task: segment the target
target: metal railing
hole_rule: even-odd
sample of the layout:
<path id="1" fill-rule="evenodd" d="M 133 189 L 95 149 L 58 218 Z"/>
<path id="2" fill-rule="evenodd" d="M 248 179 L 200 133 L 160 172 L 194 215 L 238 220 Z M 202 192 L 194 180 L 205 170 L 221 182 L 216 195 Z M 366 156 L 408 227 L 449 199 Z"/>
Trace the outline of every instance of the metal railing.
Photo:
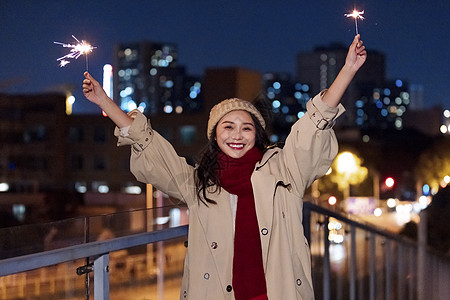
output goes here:
<path id="1" fill-rule="evenodd" d="M 308 202 L 304 206 L 304 221 L 305 234 L 310 244 L 312 261 L 313 281 L 317 299 L 419 299 L 444 299 L 449 292 L 448 281 L 450 270 L 449 259 L 427 251 L 425 246 L 352 219 Z M 41 270 L 61 263 L 86 260 L 86 264 L 75 269 L 78 275 L 86 274 L 86 293 L 82 295 L 69 293 L 72 297 L 64 299 L 89 298 L 90 293 L 89 278 L 93 276 L 93 289 L 94 299 L 110 299 L 110 281 L 115 272 L 120 272 L 115 258 L 115 268 L 110 268 L 110 259 L 112 254 L 138 246 L 143 247 L 179 238 L 184 241 L 188 233 L 188 225 L 178 224 L 154 225 L 160 223 L 155 216 L 163 216 L 162 210 L 168 211 L 173 208 L 160 208 L 161 213 L 155 213 L 156 209 L 136 211 L 88 218 L 66 220 L 61 222 L 42 225 L 46 229 L 23 226 L 16 228 L 1 229 L 0 234 L 4 243 L 6 235 L 13 235 L 13 239 L 26 238 L 25 233 L 32 228 L 41 233 L 40 240 L 48 241 L 54 226 L 73 229 L 77 225 L 83 229 L 70 236 L 65 235 L 63 239 L 54 239 L 47 244 L 53 245 L 56 249 L 49 249 L 46 245 L 33 248 L 21 247 L 0 251 L 0 295 L 0 299 L 24 299 L 28 292 L 39 299 L 38 293 L 48 293 L 41 299 L 51 299 L 58 285 L 56 280 L 46 292 L 36 283 L 27 289 L 28 282 L 19 283 L 15 280 L 1 280 L 13 276 L 32 270 Z M 148 257 L 148 250 L 138 251 L 145 258 L 136 265 L 141 266 L 143 260 L 153 266 L 159 261 L 160 268 L 152 271 L 155 276 L 159 276 L 167 261 L 161 261 L 164 252 L 151 250 L 152 256 Z M 131 268 L 125 277 L 130 279 L 128 285 L 136 284 L 139 280 L 135 269 Z M 16 290 L 17 296 L 13 296 L 8 291 L 15 283 L 23 288 Z M 104 237 L 105 227 L 113 229 L 111 234 Z M 173 271 L 174 276 L 181 277 L 181 272 Z M 183 255 L 177 252 L 176 256 L 182 261 Z M 156 281 L 145 281 L 145 284 L 154 284 Z M 124 226 L 123 220 L 127 220 L 128 226 Z M 163 289 L 163 285 L 158 285 L 157 289 Z M 119 260 L 126 259 L 122 255 Z M 124 231 L 122 227 L 130 228 Z M 35 241 L 28 241 L 37 245 Z M 69 269 L 75 266 L 71 264 Z M 151 273 L 145 272 L 145 276 Z"/>

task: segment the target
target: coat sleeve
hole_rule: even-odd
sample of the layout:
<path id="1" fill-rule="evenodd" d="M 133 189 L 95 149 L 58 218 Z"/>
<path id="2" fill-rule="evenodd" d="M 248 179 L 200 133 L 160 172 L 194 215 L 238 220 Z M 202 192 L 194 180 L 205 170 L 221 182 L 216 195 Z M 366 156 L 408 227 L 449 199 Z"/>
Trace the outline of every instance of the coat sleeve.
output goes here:
<path id="1" fill-rule="evenodd" d="M 118 146 L 131 145 L 131 149 L 130 168 L 132 173 L 138 181 L 145 183 L 149 183 L 170 196 L 185 202 L 189 205 L 194 201 L 195 197 L 194 167 L 188 164 L 184 157 L 179 157 L 172 145 L 158 133 L 151 128 L 151 124 L 143 114 L 136 109 L 128 114 L 135 119 L 128 130 L 128 134 L 125 137 L 117 127 L 114 134 L 118 137 Z"/>
<path id="2" fill-rule="evenodd" d="M 330 107 L 322 101 L 322 97 L 326 91 L 323 91 L 307 102 L 307 113 L 302 117 L 292 126 L 291 131 L 286 140 L 282 153 L 282 158 L 293 186 L 298 194 L 302 196 L 304 192 L 312 183 L 316 179 L 324 175 L 328 170 L 338 151 L 338 143 L 333 129 L 332 128 L 336 120 L 345 110 L 341 104 L 335 108 Z"/>

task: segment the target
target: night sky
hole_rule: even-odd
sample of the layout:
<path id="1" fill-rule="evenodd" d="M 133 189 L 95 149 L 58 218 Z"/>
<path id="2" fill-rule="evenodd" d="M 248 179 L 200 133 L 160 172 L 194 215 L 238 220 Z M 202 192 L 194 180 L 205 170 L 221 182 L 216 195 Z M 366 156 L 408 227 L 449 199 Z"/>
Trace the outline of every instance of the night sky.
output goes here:
<path id="1" fill-rule="evenodd" d="M 450 0 L 376 0 L 346 1 L 324 0 L 309 1 L 273 0 L 222 1 L 214 0 L 178 0 L 158 1 L 114 0 L 106 1 L 0 0 L 0 93 L 33 93 L 56 90 L 63 85 L 73 86 L 76 99 L 74 112 L 93 112 L 93 108 L 81 95 L 81 84 L 86 66 L 84 57 L 74 60 L 64 68 L 60 68 L 56 59 L 68 53 L 67 49 L 52 43 L 55 41 L 73 43 L 72 34 L 98 47 L 89 56 L 89 70 L 97 79 L 101 79 L 103 64 L 113 63 L 113 48 L 116 43 L 133 42 L 144 40 L 174 43 L 178 46 L 179 64 L 187 67 L 187 74 L 202 75 L 206 68 L 213 67 L 239 66 L 263 72 L 288 72 L 295 76 L 296 54 L 336 42 L 348 45 L 352 40 L 355 33 L 354 20 L 343 16 L 355 8 L 365 11 L 365 20 L 358 21 L 359 32 L 368 49 L 383 52 L 386 56 L 388 79 L 403 79 L 410 83 L 423 85 L 426 107 L 441 104 L 450 109 L 450 97 L 446 91 L 450 84 Z"/>

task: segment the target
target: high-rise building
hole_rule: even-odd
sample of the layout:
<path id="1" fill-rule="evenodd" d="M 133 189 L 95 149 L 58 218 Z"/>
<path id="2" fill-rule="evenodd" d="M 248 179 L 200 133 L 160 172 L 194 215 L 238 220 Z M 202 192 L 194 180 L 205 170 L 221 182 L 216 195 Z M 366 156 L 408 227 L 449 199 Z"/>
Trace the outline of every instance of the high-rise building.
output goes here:
<path id="1" fill-rule="evenodd" d="M 216 104 L 225 99 L 236 97 L 252 102 L 259 97 L 262 92 L 262 74 L 259 72 L 237 67 L 231 67 L 227 68 L 211 68 L 206 70 L 205 75 L 205 91 L 204 95 L 205 101 L 205 109 L 207 112 Z"/>
<path id="2" fill-rule="evenodd" d="M 407 110 L 410 103 L 410 96 L 408 90 L 408 84 L 401 80 L 385 82 L 382 86 L 360 85 L 361 96 L 355 103 L 356 111 L 356 125 L 363 129 L 395 129 L 400 130 L 404 128 L 403 116 Z"/>
<path id="3" fill-rule="evenodd" d="M 178 65 L 177 59 L 178 55 L 177 47 L 173 44 L 167 43 L 140 42 L 136 43 L 121 44 L 116 46 L 116 59 L 114 67 L 114 100 L 125 112 L 139 107 L 148 115 L 166 114 L 196 111 L 200 109 L 202 100 L 201 93 L 201 81 L 191 76 L 186 76 L 184 67 Z"/>
<path id="4" fill-rule="evenodd" d="M 271 142 L 275 143 L 284 141 L 290 131 L 291 126 L 306 113 L 306 102 L 311 98 L 309 84 L 303 84 L 299 82 L 295 82 L 290 74 L 286 73 L 265 73 L 263 83 L 264 89 L 271 115 L 273 131 L 270 136 Z"/>
<path id="5" fill-rule="evenodd" d="M 410 108 L 413 110 L 420 110 L 424 109 L 424 89 L 423 85 L 419 84 L 411 84 L 410 87 Z"/>
<path id="6" fill-rule="evenodd" d="M 69 117 L 65 112 L 66 96 L 62 94 L 16 95 L 0 94 L 0 182 L 6 182 L 9 186 L 9 190 L 21 192 L 36 192 L 41 189 L 52 188 L 62 188 L 65 184 L 64 178 L 68 175 L 65 166 L 64 155 L 67 149 L 67 144 L 60 142 L 65 140 L 65 130 Z"/>
<path id="7" fill-rule="evenodd" d="M 327 47 L 317 47 L 311 52 L 307 52 L 299 53 L 297 57 L 297 81 L 310 85 L 310 92 L 312 96 L 329 87 L 337 76 L 344 64 L 348 50 L 346 46 L 339 44 L 332 44 Z M 344 94 L 341 101 L 347 111 L 343 116 L 339 118 L 337 125 L 348 127 L 356 126 L 357 114 L 357 109 L 354 103 L 363 96 L 361 88 L 371 86 L 372 88 L 383 86 L 385 81 L 385 56 L 377 51 L 369 51 L 367 60 L 363 67 L 357 73 Z"/>

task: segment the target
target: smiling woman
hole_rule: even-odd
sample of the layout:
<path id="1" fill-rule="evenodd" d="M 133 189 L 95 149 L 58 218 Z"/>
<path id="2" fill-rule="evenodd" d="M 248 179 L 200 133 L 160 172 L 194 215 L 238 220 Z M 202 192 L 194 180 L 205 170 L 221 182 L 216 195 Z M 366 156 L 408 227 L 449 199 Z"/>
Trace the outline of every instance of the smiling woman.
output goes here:
<path id="1" fill-rule="evenodd" d="M 216 142 L 223 153 L 233 158 L 242 158 L 248 151 L 254 147 L 255 141 L 255 125 L 249 113 L 242 110 L 236 110 L 228 113 L 221 119 L 217 125 L 216 134 Z"/>
<path id="2" fill-rule="evenodd" d="M 86 71 L 82 90 L 88 100 L 100 106 L 117 125 L 115 133 L 118 138 L 118 145 L 131 145 L 131 171 L 140 182 L 149 183 L 170 196 L 186 203 L 189 209 L 189 226 L 188 245 L 180 299 L 221 299 L 256 300 L 279 299 L 314 299 L 309 246 L 304 236 L 302 223 L 303 195 L 314 180 L 326 173 L 337 153 L 337 142 L 332 126 L 344 110 L 339 102 L 348 85 L 367 57 L 365 49 L 357 34 L 349 49 L 345 65 L 329 89 L 320 93 L 307 103 L 307 113 L 293 125 L 283 148 L 271 147 L 265 130 L 266 122 L 257 109 L 250 102 L 236 98 L 226 99 L 214 106 L 210 113 L 207 130 L 208 142 L 197 166 L 193 167 L 177 154 L 172 145 L 152 128 L 146 116 L 137 109 L 126 114 L 107 96 L 98 82 Z"/>

